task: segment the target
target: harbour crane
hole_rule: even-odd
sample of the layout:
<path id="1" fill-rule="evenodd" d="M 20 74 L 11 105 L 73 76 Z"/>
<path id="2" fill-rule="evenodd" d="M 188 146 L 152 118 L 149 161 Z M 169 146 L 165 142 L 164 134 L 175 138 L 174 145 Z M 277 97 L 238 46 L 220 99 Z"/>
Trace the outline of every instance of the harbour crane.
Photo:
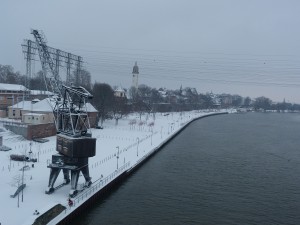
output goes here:
<path id="1" fill-rule="evenodd" d="M 47 47 L 45 36 L 39 30 L 32 30 L 31 33 L 35 39 L 35 44 L 37 48 L 43 71 L 45 84 L 48 91 L 50 91 L 54 94 L 49 98 L 52 106 L 57 134 L 56 150 L 58 153 L 52 155 L 52 159 L 48 166 L 50 169 L 50 174 L 48 186 L 45 194 L 51 194 L 58 188 L 71 182 L 71 189 L 69 195 L 73 198 L 78 192 L 77 187 L 80 171 L 82 173 L 85 179 L 85 187 L 89 187 L 91 184 L 91 178 L 89 174 L 88 158 L 96 155 L 96 139 L 92 137 L 90 129 L 90 124 L 88 116 L 86 103 L 94 97 L 83 87 L 70 85 L 72 86 L 64 85 L 60 78 L 53 59 L 49 50 L 54 48 Z M 63 170 L 64 178 L 64 183 L 55 187 L 54 186 L 56 180 L 61 170 Z M 71 171 L 71 178 L 70 180 L 69 173 Z"/>

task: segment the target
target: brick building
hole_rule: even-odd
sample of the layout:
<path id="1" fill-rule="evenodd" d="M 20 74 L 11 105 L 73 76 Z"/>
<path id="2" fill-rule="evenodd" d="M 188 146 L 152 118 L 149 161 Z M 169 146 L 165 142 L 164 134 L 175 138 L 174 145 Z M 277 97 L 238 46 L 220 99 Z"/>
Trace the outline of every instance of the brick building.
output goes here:
<path id="1" fill-rule="evenodd" d="M 24 96 L 28 95 L 30 91 L 24 86 L 22 85 L 12 84 L 0 83 L 0 110 L 7 110 L 7 107 L 12 105 L 23 100 L 24 98 Z"/>

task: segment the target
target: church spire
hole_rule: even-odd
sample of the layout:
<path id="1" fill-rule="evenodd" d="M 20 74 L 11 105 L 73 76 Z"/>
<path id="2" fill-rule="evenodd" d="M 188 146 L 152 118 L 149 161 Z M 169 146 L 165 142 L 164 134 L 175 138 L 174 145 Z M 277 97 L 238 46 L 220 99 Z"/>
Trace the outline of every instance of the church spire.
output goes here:
<path id="1" fill-rule="evenodd" d="M 136 60 L 134 67 L 133 68 L 133 72 L 131 73 L 135 74 L 139 74 L 139 69 L 137 65 L 137 61 Z"/>
<path id="2" fill-rule="evenodd" d="M 138 68 L 137 63 L 136 61 L 134 67 L 133 65 L 132 78 L 132 86 L 136 88 L 138 88 L 138 82 L 139 70 L 139 66 Z"/>

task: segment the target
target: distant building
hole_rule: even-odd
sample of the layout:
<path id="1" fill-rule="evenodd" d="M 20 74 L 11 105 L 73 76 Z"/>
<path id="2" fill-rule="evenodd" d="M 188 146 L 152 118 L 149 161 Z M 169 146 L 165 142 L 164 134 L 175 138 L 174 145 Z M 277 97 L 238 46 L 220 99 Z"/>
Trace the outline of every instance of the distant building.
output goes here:
<path id="1" fill-rule="evenodd" d="M 136 61 L 135 64 L 133 68 L 132 77 L 132 86 L 136 88 L 138 88 L 139 71 L 139 66 L 138 68 L 137 63 Z"/>
<path id="2" fill-rule="evenodd" d="M 219 96 L 211 92 L 207 95 L 209 95 L 212 101 L 213 106 L 217 108 L 221 107 L 221 100 Z"/>
<path id="3" fill-rule="evenodd" d="M 0 83 L 0 110 L 7 110 L 7 107 L 12 105 L 23 100 L 25 96 L 29 94 L 29 89 L 22 85 L 12 84 Z"/>
<path id="4" fill-rule="evenodd" d="M 218 97 L 220 97 L 222 105 L 222 107 L 227 107 L 232 105 L 232 96 L 228 94 L 222 94 Z"/>
<path id="5" fill-rule="evenodd" d="M 49 91 L 39 90 L 30 90 L 30 99 L 38 99 L 42 100 L 49 97 L 49 96 L 53 96 L 55 94 Z"/>
<path id="6" fill-rule="evenodd" d="M 22 101 L 12 106 L 8 107 L 8 117 L 12 119 L 21 119 L 22 123 L 33 124 L 38 124 L 53 123 L 54 121 L 53 110 L 52 106 L 54 106 L 54 102 L 53 102 L 49 100 L 51 99 L 47 98 L 40 101 L 37 99 L 35 99 L 31 101 Z M 86 104 L 88 116 L 91 127 L 95 127 L 96 125 L 98 115 L 98 111 L 94 108 L 94 106 L 89 103 Z"/>
<path id="7" fill-rule="evenodd" d="M 24 114 L 22 118 L 22 122 L 28 124 L 45 124 L 50 122 L 49 119 L 50 121 L 49 115 L 45 114 L 31 113 L 28 113 Z M 53 116 L 51 119 L 53 120 Z"/>
<path id="8" fill-rule="evenodd" d="M 114 96 L 122 98 L 126 98 L 126 92 L 123 88 L 119 87 L 117 87 L 114 91 Z"/>
<path id="9" fill-rule="evenodd" d="M 20 102 L 19 102 L 11 106 L 8 106 L 8 118 L 13 119 L 21 119 L 22 117 L 22 109 L 25 108 L 30 108 L 32 103 L 31 101 L 22 101 Z"/>
<path id="10" fill-rule="evenodd" d="M 37 99 L 31 100 L 33 101 L 23 101 L 19 102 L 16 104 L 8 107 L 8 117 L 12 119 L 21 119 L 22 122 L 27 123 L 34 124 L 49 123 L 53 123 L 54 119 L 53 112 L 51 104 L 54 104 L 48 99 L 50 98 L 47 98 L 40 101 Z"/>
<path id="11" fill-rule="evenodd" d="M 99 124 L 97 124 L 98 122 L 98 110 L 96 109 L 95 108 L 91 103 L 86 103 L 88 118 L 89 116 L 89 122 L 91 127 L 94 128 Z"/>

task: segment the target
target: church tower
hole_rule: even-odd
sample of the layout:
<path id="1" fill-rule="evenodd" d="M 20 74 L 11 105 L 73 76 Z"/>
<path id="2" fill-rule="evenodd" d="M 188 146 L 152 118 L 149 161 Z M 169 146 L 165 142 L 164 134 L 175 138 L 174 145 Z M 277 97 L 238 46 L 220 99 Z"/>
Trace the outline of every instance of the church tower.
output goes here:
<path id="1" fill-rule="evenodd" d="M 132 80 L 132 86 L 136 88 L 137 90 L 138 86 L 138 83 L 139 69 L 137 65 L 137 63 L 136 61 L 134 67 L 133 65 Z"/>

